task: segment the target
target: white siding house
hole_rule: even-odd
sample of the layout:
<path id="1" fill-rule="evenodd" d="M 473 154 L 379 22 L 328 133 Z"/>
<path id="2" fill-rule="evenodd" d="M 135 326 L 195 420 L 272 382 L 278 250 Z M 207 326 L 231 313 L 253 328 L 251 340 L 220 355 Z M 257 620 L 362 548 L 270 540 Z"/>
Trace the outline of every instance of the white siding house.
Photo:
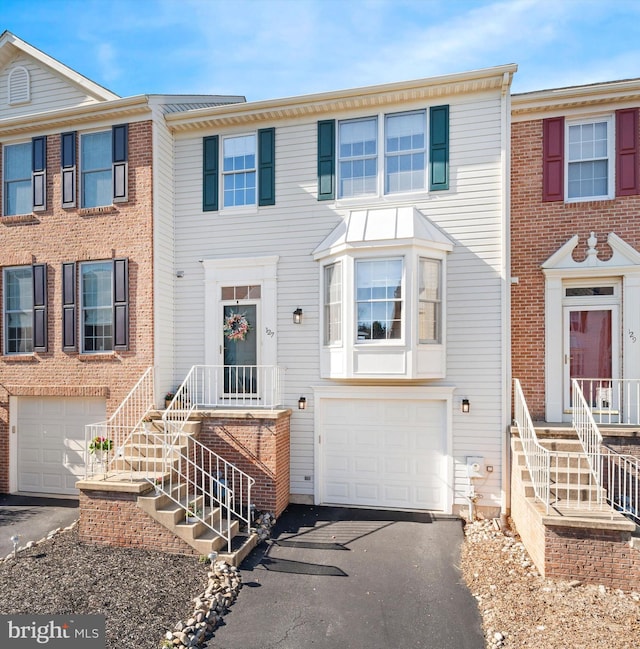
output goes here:
<path id="1" fill-rule="evenodd" d="M 274 365 L 285 371 L 281 407 L 291 409 L 290 500 L 296 502 L 454 511 L 465 505 L 473 485 L 480 506 L 496 511 L 503 507 L 504 451 L 509 409 L 508 368 L 508 216 L 509 88 L 516 66 L 510 65 L 450 76 L 278 100 L 222 106 L 168 114 L 165 119 L 174 139 L 174 383 L 179 383 L 193 365 Z M 229 350 L 223 327 L 226 316 L 244 314 L 251 328 L 251 343 Z M 469 457 L 481 465 L 477 478 L 468 479 Z M 301 323 L 295 324 L 293 314 L 301 309 Z"/>

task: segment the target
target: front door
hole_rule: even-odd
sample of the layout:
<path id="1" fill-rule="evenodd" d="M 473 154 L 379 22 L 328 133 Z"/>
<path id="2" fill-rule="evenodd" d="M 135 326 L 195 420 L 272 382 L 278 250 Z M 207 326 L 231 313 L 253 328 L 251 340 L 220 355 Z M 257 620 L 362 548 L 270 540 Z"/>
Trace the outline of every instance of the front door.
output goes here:
<path id="1" fill-rule="evenodd" d="M 258 381 L 257 370 L 258 360 L 257 337 L 257 304 L 240 304 L 236 303 L 232 305 L 224 305 L 223 312 L 223 335 L 224 395 L 258 395 Z"/>
<path id="2" fill-rule="evenodd" d="M 571 412 L 573 406 L 572 379 L 594 379 L 583 383 L 583 391 L 590 406 L 597 410 L 611 410 L 614 399 L 612 379 L 619 378 L 618 306 L 594 305 L 577 307 L 567 306 L 564 310 L 564 405 L 565 414 Z"/>

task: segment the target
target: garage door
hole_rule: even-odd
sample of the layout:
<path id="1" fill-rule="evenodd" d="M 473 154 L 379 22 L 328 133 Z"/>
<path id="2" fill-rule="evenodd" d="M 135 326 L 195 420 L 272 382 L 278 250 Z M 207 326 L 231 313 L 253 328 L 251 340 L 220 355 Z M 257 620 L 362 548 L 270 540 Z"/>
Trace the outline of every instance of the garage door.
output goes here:
<path id="1" fill-rule="evenodd" d="M 19 397 L 17 401 L 17 454 L 18 490 L 22 492 L 34 492 L 48 494 L 76 494 L 75 481 L 84 474 L 85 424 L 103 421 L 106 417 L 105 399 L 94 398 Z"/>
<path id="2" fill-rule="evenodd" d="M 378 507 L 443 510 L 445 506 L 445 479 L 446 411 L 444 401 L 364 399 L 322 399 L 320 403 L 321 415 L 321 501 L 327 504 L 341 504 Z"/>

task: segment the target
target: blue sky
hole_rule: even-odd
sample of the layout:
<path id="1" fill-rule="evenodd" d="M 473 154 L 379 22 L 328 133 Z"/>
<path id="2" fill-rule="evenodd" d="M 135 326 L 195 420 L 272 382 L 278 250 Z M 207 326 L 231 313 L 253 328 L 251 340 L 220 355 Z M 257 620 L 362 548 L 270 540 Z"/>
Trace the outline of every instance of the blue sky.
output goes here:
<path id="1" fill-rule="evenodd" d="M 6 29 L 98 83 L 123 96 L 150 93 L 242 94 L 252 101 L 440 75 L 516 62 L 520 68 L 513 85 L 514 92 L 640 77 L 640 0 L 119 0 L 1 0 L 0 5 L 0 31 Z"/>

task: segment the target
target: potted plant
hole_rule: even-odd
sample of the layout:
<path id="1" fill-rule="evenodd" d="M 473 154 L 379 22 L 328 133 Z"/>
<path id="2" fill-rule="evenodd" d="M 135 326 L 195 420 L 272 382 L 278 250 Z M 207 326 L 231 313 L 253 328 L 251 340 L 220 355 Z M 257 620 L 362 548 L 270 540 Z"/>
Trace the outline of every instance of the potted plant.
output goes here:
<path id="1" fill-rule="evenodd" d="M 154 428 L 152 415 L 148 414 L 142 419 L 145 431 L 152 431 Z"/>
<path id="2" fill-rule="evenodd" d="M 96 436 L 91 441 L 89 445 L 89 451 L 95 458 L 95 462 L 102 463 L 106 459 L 108 462 L 108 454 L 113 448 L 113 442 L 112 440 L 102 436 Z"/>
<path id="3" fill-rule="evenodd" d="M 168 408 L 175 396 L 175 392 L 167 392 L 165 396 L 165 409 Z"/>
<path id="4" fill-rule="evenodd" d="M 203 513 L 201 508 L 198 505 L 197 501 L 193 500 L 188 503 L 186 517 L 186 522 L 190 524 L 198 522 L 198 517 L 201 518 Z"/>

